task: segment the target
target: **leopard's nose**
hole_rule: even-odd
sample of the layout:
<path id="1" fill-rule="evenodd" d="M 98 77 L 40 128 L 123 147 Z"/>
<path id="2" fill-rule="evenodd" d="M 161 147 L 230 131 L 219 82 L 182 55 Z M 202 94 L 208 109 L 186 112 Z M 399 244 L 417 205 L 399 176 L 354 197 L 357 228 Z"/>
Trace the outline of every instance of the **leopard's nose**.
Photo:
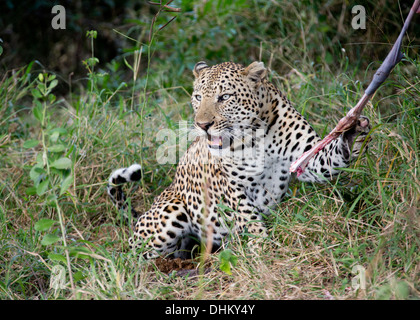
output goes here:
<path id="1" fill-rule="evenodd" d="M 210 122 L 197 122 L 197 125 L 206 132 L 207 132 L 210 127 L 214 124 L 214 121 Z"/>

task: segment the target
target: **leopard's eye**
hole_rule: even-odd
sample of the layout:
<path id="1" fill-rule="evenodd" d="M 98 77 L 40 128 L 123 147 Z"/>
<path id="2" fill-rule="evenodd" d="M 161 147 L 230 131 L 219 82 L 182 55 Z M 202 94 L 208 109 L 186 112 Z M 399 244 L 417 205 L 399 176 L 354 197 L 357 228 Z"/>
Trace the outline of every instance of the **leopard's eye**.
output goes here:
<path id="1" fill-rule="evenodd" d="M 231 94 L 225 94 L 219 97 L 219 101 L 224 101 L 228 100 L 231 96 Z"/>
<path id="2" fill-rule="evenodd" d="M 197 94 L 195 96 L 194 94 L 194 98 L 198 101 L 201 101 L 202 97 L 202 96 Z"/>

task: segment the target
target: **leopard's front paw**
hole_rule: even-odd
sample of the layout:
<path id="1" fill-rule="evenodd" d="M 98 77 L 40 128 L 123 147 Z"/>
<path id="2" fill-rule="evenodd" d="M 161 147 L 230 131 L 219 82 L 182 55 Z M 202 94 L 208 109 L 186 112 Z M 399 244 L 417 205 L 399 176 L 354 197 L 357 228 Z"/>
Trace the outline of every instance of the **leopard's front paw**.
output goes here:
<path id="1" fill-rule="evenodd" d="M 355 126 L 343 134 L 344 141 L 346 141 L 350 150 L 351 150 L 351 155 L 353 159 L 359 156 L 360 152 L 368 134 L 369 134 L 371 127 L 370 122 L 368 118 L 364 116 L 360 116 Z M 365 142 L 367 143 L 370 141 L 370 137 L 369 140 Z"/>

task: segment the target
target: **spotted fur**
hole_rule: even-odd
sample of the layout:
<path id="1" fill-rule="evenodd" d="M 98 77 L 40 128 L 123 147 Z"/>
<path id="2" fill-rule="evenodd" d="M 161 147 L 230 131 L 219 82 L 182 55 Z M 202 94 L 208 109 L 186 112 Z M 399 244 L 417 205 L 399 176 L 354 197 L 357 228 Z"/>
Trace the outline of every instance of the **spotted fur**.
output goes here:
<path id="1" fill-rule="evenodd" d="M 139 181 L 141 177 L 141 166 L 138 164 L 134 164 L 127 168 L 121 168 L 114 171 L 111 175 L 108 181 L 107 192 L 112 201 L 118 209 L 122 209 L 123 212 L 126 212 L 127 208 L 126 198 L 122 190 L 122 185 L 126 183 L 131 182 Z M 135 218 L 138 215 L 136 211 L 132 209 L 132 213 Z"/>
<path id="2" fill-rule="evenodd" d="M 257 237 L 266 237 L 266 231 L 262 221 L 263 216 L 270 213 L 270 208 L 276 206 L 286 193 L 292 176 L 289 172 L 290 165 L 304 152 L 310 149 L 320 138 L 302 115 L 297 112 L 283 94 L 266 79 L 267 71 L 262 62 L 255 62 L 247 67 L 229 62 L 210 67 L 204 62 L 198 62 L 193 71 L 195 78 L 192 102 L 195 113 L 195 129 L 199 134 L 180 161 L 172 184 L 157 197 L 149 210 L 140 216 L 135 224 L 133 237 L 128 240 L 131 247 L 149 248 L 145 256 L 149 258 L 171 254 L 175 257 L 186 257 L 192 237 L 206 243 L 211 242 L 214 250 L 230 232 L 246 232 Z M 337 175 L 340 167 L 347 167 L 352 159 L 358 156 L 370 128 L 369 119 L 362 117 L 356 127 L 343 134 L 315 156 L 310 162 L 305 172 L 297 179 L 310 182 L 322 182 Z M 108 193 L 119 208 L 124 208 L 125 198 L 119 184 L 139 179 L 141 169 L 137 164 L 126 169 L 119 169 L 111 175 Z"/>

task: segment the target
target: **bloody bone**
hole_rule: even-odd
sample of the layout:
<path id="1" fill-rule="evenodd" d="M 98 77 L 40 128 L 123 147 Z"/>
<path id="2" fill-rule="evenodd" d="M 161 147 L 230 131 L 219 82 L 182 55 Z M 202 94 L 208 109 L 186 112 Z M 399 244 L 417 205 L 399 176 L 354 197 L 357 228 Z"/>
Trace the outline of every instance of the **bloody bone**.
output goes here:
<path id="1" fill-rule="evenodd" d="M 362 110 L 381 84 L 386 80 L 392 70 L 401 60 L 403 56 L 400 50 L 403 37 L 410 23 L 414 13 L 420 13 L 420 0 L 415 0 L 415 1 L 407 17 L 400 34 L 388 55 L 374 75 L 372 80 L 364 94 L 355 107 L 350 110 L 345 117 L 341 119 L 335 128 L 322 140 L 315 145 L 308 151 L 303 154 L 294 162 L 292 164 L 289 170 L 291 172 L 296 172 L 299 177 L 304 171 L 311 158 L 332 141 L 339 137 L 344 132 L 356 125 L 358 119 L 361 114 Z"/>

